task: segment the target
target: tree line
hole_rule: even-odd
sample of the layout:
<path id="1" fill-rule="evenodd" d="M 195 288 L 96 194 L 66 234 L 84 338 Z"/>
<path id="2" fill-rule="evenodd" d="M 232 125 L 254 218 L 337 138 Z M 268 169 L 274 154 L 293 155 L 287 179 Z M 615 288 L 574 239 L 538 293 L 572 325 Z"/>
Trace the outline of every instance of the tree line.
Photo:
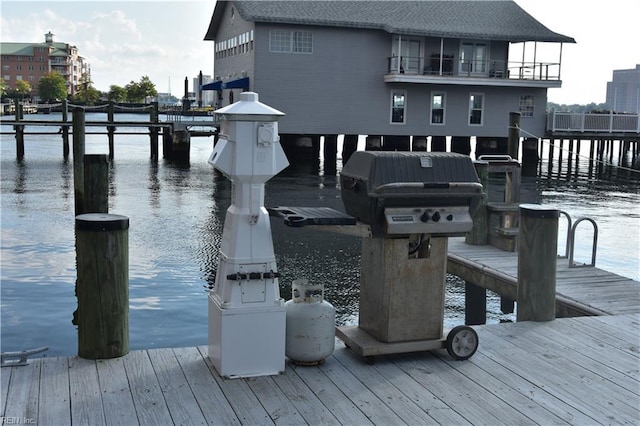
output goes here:
<path id="1" fill-rule="evenodd" d="M 101 92 L 94 87 L 89 74 L 85 74 L 81 79 L 75 94 L 68 96 L 67 91 L 67 83 L 64 77 L 56 71 L 52 71 L 41 78 L 38 83 L 37 92 L 39 98 L 46 101 L 54 101 L 64 99 L 68 99 L 73 102 L 82 103 L 86 105 L 93 105 L 100 101 L 109 100 L 107 101 L 138 103 L 143 102 L 150 97 L 156 97 L 158 93 L 153 82 L 151 82 L 148 76 L 142 76 L 138 82 L 132 81 L 123 87 L 112 84 L 108 92 Z M 21 80 L 16 82 L 15 88 L 9 89 L 4 80 L 0 80 L 0 89 L 2 98 L 21 99 L 29 98 L 33 88 L 28 82 Z"/>

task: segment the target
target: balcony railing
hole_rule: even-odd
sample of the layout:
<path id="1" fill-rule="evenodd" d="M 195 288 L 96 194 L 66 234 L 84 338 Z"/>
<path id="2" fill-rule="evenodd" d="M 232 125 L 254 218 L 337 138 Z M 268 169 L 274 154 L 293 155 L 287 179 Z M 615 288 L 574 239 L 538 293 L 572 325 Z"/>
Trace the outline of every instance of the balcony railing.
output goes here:
<path id="1" fill-rule="evenodd" d="M 611 113 L 607 114 L 587 113 L 582 114 L 578 113 L 574 113 L 553 112 L 547 114 L 547 130 L 552 132 L 611 133 L 640 133 L 640 114 L 621 114 Z"/>
<path id="2" fill-rule="evenodd" d="M 461 60 L 456 61 L 452 55 L 433 55 L 429 57 L 388 57 L 388 74 L 406 74 L 451 77 L 451 76 L 462 77 L 490 78 L 524 80 L 560 80 L 560 63 L 524 62 L 510 62 L 502 60 L 475 60 L 471 61 Z"/>

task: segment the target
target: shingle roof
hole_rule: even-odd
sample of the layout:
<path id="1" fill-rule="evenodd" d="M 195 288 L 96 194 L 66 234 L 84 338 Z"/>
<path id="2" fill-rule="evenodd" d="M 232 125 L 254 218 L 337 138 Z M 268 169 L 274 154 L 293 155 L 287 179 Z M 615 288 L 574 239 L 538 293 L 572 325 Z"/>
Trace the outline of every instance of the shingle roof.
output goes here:
<path id="1" fill-rule="evenodd" d="M 417 0 L 413 1 L 397 0 L 375 1 L 322 1 L 300 0 L 295 1 L 244 0 L 232 2 L 243 20 L 257 22 L 377 29 L 396 34 L 417 35 L 450 38 L 470 38 L 516 42 L 531 41 L 576 43 L 573 38 L 553 32 L 539 22 L 511 0 Z M 229 2 L 218 0 L 205 40 L 214 40 L 221 21 L 222 12 Z"/>

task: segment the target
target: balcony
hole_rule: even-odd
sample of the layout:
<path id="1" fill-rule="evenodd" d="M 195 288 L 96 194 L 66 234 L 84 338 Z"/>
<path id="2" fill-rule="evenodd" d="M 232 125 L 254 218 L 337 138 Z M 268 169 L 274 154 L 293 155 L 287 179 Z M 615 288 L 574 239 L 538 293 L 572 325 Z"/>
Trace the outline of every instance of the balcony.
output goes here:
<path id="1" fill-rule="evenodd" d="M 512 62 L 501 60 L 479 60 L 467 61 L 454 59 L 453 55 L 432 56 L 428 58 L 420 57 L 388 57 L 387 73 L 384 77 L 384 81 L 388 83 L 413 83 L 463 85 L 476 85 L 555 88 L 561 86 L 560 73 L 560 63 L 526 62 Z"/>

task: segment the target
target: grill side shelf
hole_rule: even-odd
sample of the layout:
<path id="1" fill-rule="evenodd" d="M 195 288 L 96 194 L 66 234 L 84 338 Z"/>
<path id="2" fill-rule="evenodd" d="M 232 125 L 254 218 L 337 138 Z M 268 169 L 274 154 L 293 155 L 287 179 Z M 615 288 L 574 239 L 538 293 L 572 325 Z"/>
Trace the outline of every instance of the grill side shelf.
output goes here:
<path id="1" fill-rule="evenodd" d="M 284 219 L 284 223 L 288 226 L 295 227 L 300 227 L 308 225 L 356 225 L 357 221 L 356 218 L 331 208 L 325 207 L 291 207 L 281 206 L 279 207 L 272 207 L 268 208 L 270 216 L 279 217 Z"/>

